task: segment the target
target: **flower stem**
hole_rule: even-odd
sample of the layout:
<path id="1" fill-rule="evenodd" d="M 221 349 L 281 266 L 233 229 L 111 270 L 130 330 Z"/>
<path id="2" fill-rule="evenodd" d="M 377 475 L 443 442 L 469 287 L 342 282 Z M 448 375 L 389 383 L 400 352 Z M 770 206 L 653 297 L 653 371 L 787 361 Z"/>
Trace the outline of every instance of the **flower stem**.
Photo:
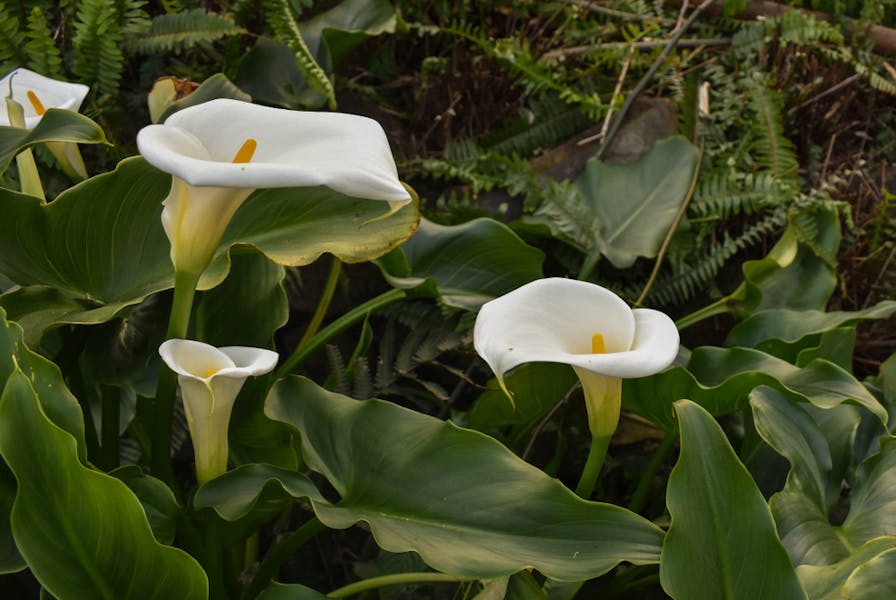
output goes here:
<path id="1" fill-rule="evenodd" d="M 392 289 L 356 307 L 335 320 L 321 330 L 305 342 L 298 345 L 291 356 L 274 372 L 271 380 L 275 381 L 289 374 L 315 351 L 328 341 L 371 313 L 399 300 L 405 298 L 405 292 L 400 289 Z"/>
<path id="2" fill-rule="evenodd" d="M 587 500 L 591 498 L 608 449 L 612 434 L 602 435 L 592 435 L 591 444 L 586 462 L 578 484 L 576 488 L 576 494 L 582 498 Z"/>
<path id="3" fill-rule="evenodd" d="M 415 583 L 440 582 L 459 582 L 468 581 L 469 578 L 434 572 L 413 572 L 385 575 L 371 578 L 356 582 L 334 590 L 327 594 L 327 597 L 336 599 L 349 597 L 370 590 L 388 586 Z"/>
<path id="4" fill-rule="evenodd" d="M 298 345 L 300 348 L 311 338 L 317 333 L 329 308 L 339 277 L 341 270 L 342 262 L 338 257 L 333 256 L 332 261 L 323 292 L 315 312 L 311 320 Z"/>
<path id="5" fill-rule="evenodd" d="M 276 543 L 263 560 L 251 581 L 244 590 L 241 597 L 245 600 L 254 598 L 263 591 L 268 584 L 276 575 L 281 564 L 299 548 L 326 528 L 317 517 L 313 517 L 298 529 Z"/>
<path id="6" fill-rule="evenodd" d="M 151 464 L 153 473 L 171 486 L 173 482 L 173 473 L 170 460 L 172 420 L 176 394 L 177 380 L 176 375 L 163 363 L 160 369 L 156 392 L 152 441 Z M 177 272 L 175 278 L 174 297 L 166 335 L 166 339 L 185 338 L 187 334 L 192 306 L 199 275 L 187 272 Z"/>
<path id="7" fill-rule="evenodd" d="M 706 319 L 717 315 L 731 312 L 730 302 L 732 301 L 731 296 L 726 296 L 677 320 L 675 324 L 678 329 L 681 330 L 698 323 Z"/>
<path id="8" fill-rule="evenodd" d="M 677 430 L 672 432 L 667 432 L 659 445 L 646 469 L 643 473 L 633 494 L 628 508 L 633 512 L 640 513 L 646 504 L 648 496 L 652 488 L 653 482 L 659 470 L 666 461 L 678 438 Z"/>

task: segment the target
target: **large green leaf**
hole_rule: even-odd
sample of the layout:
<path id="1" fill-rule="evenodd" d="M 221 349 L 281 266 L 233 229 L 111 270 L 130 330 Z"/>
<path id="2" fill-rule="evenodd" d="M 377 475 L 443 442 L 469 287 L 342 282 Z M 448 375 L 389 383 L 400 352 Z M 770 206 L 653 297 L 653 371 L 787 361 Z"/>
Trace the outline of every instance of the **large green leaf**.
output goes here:
<path id="1" fill-rule="evenodd" d="M 745 467 L 741 464 L 721 429 L 709 413 L 693 402 L 682 400 L 675 403 L 681 432 L 681 453 L 668 481 L 667 504 L 671 517 L 671 523 L 664 542 L 660 566 L 662 588 L 674 598 L 685 600 L 756 600 L 794 600 L 806 597 L 785 550 L 778 538 L 769 508 Z"/>
<path id="2" fill-rule="evenodd" d="M 139 302 L 151 293 L 173 287 L 173 269 L 169 257 L 170 247 L 160 223 L 161 202 L 170 187 L 170 178 L 136 157 L 122 161 L 113 172 L 94 177 L 64 192 L 51 204 L 41 204 L 36 198 L 0 189 L 0 199 L 7 217 L 0 220 L 0 271 L 20 286 L 38 286 L 13 292 L 0 300 L 9 302 L 19 320 L 30 319 L 40 331 L 30 334 L 29 339 L 39 339 L 45 328 L 58 323 L 96 323 L 108 320 L 124 307 Z M 294 266 L 308 264 L 327 251 L 347 262 L 358 262 L 379 257 L 399 244 L 415 230 L 420 213 L 413 202 L 387 218 L 381 218 L 387 210 L 387 203 L 347 197 L 322 187 L 261 190 L 247 200 L 234 217 L 218 251 L 218 257 L 204 275 L 199 287 L 206 289 L 221 283 L 229 270 L 229 247 L 237 243 L 255 246 L 277 263 Z M 35 317 L 27 311 L 33 304 Z"/>
<path id="3" fill-rule="evenodd" d="M 689 398 L 717 417 L 745 408 L 749 392 L 760 385 L 766 385 L 823 408 L 829 408 L 845 402 L 864 407 L 885 423 L 888 417 L 886 410 L 862 384 L 846 370 L 826 360 L 818 359 L 801 368 L 759 351 L 745 348 L 700 347 L 694 350 L 686 368 L 676 367 L 650 377 L 623 381 L 623 400 L 626 408 L 651 420 L 670 432 L 676 426 L 671 404 L 678 399 Z"/>
<path id="4" fill-rule="evenodd" d="M 0 126 L 0 173 L 4 172 L 16 155 L 25 149 L 42 143 L 51 141 L 85 143 L 91 144 L 102 143 L 108 143 L 103 131 L 97 124 L 87 117 L 73 111 L 51 108 L 43 116 L 36 126 L 30 130 L 4 126 Z"/>
<path id="5" fill-rule="evenodd" d="M 378 400 L 359 402 L 320 388 L 307 379 L 292 377 L 278 382 L 267 399 L 266 412 L 272 418 L 290 424 L 301 434 L 303 457 L 309 467 L 325 476 L 341 497 L 335 505 L 311 498 L 316 514 L 328 527 L 345 528 L 365 520 L 380 546 L 391 552 L 416 551 L 435 570 L 470 578 L 490 579 L 531 567 L 554 579 L 579 580 L 601 575 L 623 560 L 639 564 L 656 562 L 663 531 L 641 517 L 616 506 L 585 501 L 536 468 L 528 464 L 488 436 Z"/>
<path id="6" fill-rule="evenodd" d="M 301 34 L 311 52 L 326 71 L 332 71 L 332 65 L 356 46 L 369 37 L 395 32 L 397 21 L 394 7 L 386 0 L 343 0 L 331 9 L 317 15 L 308 21 L 300 24 Z"/>
<path id="7" fill-rule="evenodd" d="M 890 600 L 896 596 L 896 579 L 893 575 L 896 570 L 896 549 L 891 549 L 881 553 L 862 564 L 850 575 L 841 589 L 841 595 L 848 600 Z"/>
<path id="8" fill-rule="evenodd" d="M 807 336 L 817 334 L 846 325 L 852 325 L 860 320 L 888 318 L 896 311 L 896 301 L 887 300 L 867 309 L 858 311 L 842 311 L 826 312 L 814 310 L 770 309 L 757 312 L 738 324 L 729 333 L 724 345 L 750 347 L 765 349 L 760 344 L 773 340 L 781 343 L 792 344 Z"/>
<path id="9" fill-rule="evenodd" d="M 850 511 L 841 528 L 843 535 L 852 546 L 856 547 L 878 536 L 893 534 L 896 530 L 896 438 L 881 438 L 880 451 L 863 462 L 857 470 Z"/>
<path id="10" fill-rule="evenodd" d="M 877 596 L 851 596 L 844 593 L 848 588 L 844 587 L 854 573 L 858 572 L 859 578 L 850 586 L 853 594 L 858 586 L 868 591 L 865 582 L 876 580 L 879 566 L 873 563 L 877 557 L 883 557 L 884 564 L 892 564 L 892 559 L 887 558 L 896 547 L 896 536 L 887 536 L 873 539 L 859 548 L 850 556 L 831 566 L 804 565 L 797 567 L 796 571 L 811 600 L 842 600 L 847 597 L 853 600 L 866 600 L 866 598 L 877 598 Z M 869 580 L 862 577 L 859 568 L 870 563 L 871 569 Z M 890 581 L 887 585 L 892 585 L 892 566 L 889 575 Z M 882 598 L 892 598 L 892 593 Z"/>
<path id="11" fill-rule="evenodd" d="M 289 305 L 283 285 L 286 269 L 256 252 L 233 252 L 231 258 L 231 267 L 227 278 L 218 286 L 200 295 L 194 310 L 193 325 L 193 338 L 219 347 L 234 345 L 273 348 L 274 332 L 285 324 L 289 316 Z"/>
<path id="12" fill-rule="evenodd" d="M 524 435 L 561 400 L 578 381 L 574 371 L 567 365 L 555 363 L 528 363 L 512 370 L 504 379 L 507 388 L 514 393 L 512 404 L 495 379 L 490 380 L 486 389 L 477 399 L 473 407 L 466 416 L 463 424 L 468 427 L 491 434 L 499 430 L 508 429 L 506 436 L 509 446 L 514 447 L 522 440 Z"/>
<path id="13" fill-rule="evenodd" d="M 687 195 L 697 162 L 697 149 L 684 137 L 673 137 L 659 142 L 645 155 L 636 161 L 626 165 L 608 165 L 591 158 L 575 183 L 594 218 L 589 244 L 606 256 L 615 267 L 622 268 L 630 266 L 639 256 L 655 257 Z"/>
<path id="14" fill-rule="evenodd" d="M 778 391 L 761 385 L 750 394 L 750 402 L 757 431 L 768 444 L 788 460 L 791 466 L 784 489 L 770 498 L 770 504 L 782 540 L 794 564 L 832 564 L 847 557 L 850 551 L 827 520 L 828 508 L 840 490 L 840 481 L 831 477 L 833 466 L 831 447 L 819 426 L 805 409 Z"/>
<path id="15" fill-rule="evenodd" d="M 327 596 L 305 586 L 297 584 L 284 584 L 273 582 L 258 596 L 257 600 L 328 600 Z"/>
<path id="16" fill-rule="evenodd" d="M 476 311 L 485 302 L 543 276 L 540 268 L 545 255 L 539 250 L 526 244 L 506 226 L 492 219 L 481 218 L 457 226 L 444 226 L 422 219 L 418 231 L 400 247 L 376 261 L 390 285 L 403 289 L 414 289 L 419 293 L 438 298 L 447 305 Z"/>
<path id="17" fill-rule="evenodd" d="M 18 491 L 12 514 L 12 529 L 20 552 L 43 587 L 58 598 L 197 598 L 207 598 L 207 578 L 197 562 L 181 550 L 161 545 L 156 542 L 139 501 L 121 481 L 83 466 L 78 460 L 74 438 L 54 425 L 42 410 L 35 391 L 25 374 L 17 370 L 9 378 L 0 402 L 0 451 L 18 480 Z"/>

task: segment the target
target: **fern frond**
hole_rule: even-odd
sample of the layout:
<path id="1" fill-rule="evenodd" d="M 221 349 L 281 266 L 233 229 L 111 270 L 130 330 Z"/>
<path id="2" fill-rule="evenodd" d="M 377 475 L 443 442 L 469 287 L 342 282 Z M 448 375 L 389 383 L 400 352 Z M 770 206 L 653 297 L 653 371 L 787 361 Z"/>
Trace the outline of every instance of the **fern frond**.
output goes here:
<path id="1" fill-rule="evenodd" d="M 324 95 L 327 99 L 329 108 L 334 111 L 336 107 L 335 89 L 332 82 L 323 69 L 317 62 L 304 41 L 288 0 L 266 0 L 264 4 L 266 17 L 268 22 L 278 39 L 293 51 L 297 66 L 303 74 L 309 86 Z"/>
<path id="2" fill-rule="evenodd" d="M 349 394 L 349 383 L 346 374 L 346 366 L 342 354 L 336 345 L 331 344 L 327 344 L 325 350 L 331 373 L 335 379 L 334 390 L 342 394 Z"/>
<path id="3" fill-rule="evenodd" d="M 652 302 L 659 305 L 680 304 L 685 302 L 706 289 L 711 285 L 714 278 L 728 261 L 739 252 L 756 244 L 767 237 L 780 231 L 787 222 L 787 213 L 783 210 L 777 210 L 746 229 L 739 235 L 733 238 L 726 233 L 722 242 L 715 246 L 698 262 L 680 270 L 675 274 L 662 277 L 650 292 L 649 297 Z"/>
<path id="4" fill-rule="evenodd" d="M 25 44 L 25 50 L 29 58 L 28 64 L 32 69 L 49 77 L 62 78 L 62 60 L 58 49 L 56 45 L 50 28 L 47 22 L 45 12 L 36 6 L 28 16 L 27 31 L 26 35 L 28 40 Z"/>
<path id="5" fill-rule="evenodd" d="M 226 17 L 212 13 L 207 13 L 204 9 L 196 8 L 177 13 L 165 14 L 154 17 L 148 32 L 142 36 L 128 39 L 125 47 L 129 52 L 148 54 L 163 52 L 179 52 L 200 42 L 211 42 L 226 36 L 242 34 L 246 31 Z"/>
<path id="6" fill-rule="evenodd" d="M 19 30 L 19 21 L 4 4 L 0 2 L 0 62 L 2 66 L 0 70 L 3 74 L 13 68 L 28 64 L 28 57 L 24 49 L 25 33 Z"/>
<path id="7" fill-rule="evenodd" d="M 482 141 L 483 145 L 493 152 L 504 154 L 515 154 L 527 156 L 540 149 L 547 148 L 585 129 L 593 121 L 577 107 L 566 103 L 552 96 L 546 96 L 533 102 L 524 117 L 518 119 L 503 130 Z"/>
<path id="8" fill-rule="evenodd" d="M 757 164 L 768 169 L 777 177 L 784 179 L 792 178 L 797 174 L 798 164 L 793 143 L 784 136 L 780 96 L 761 82 L 753 79 L 747 79 L 746 86 L 750 91 L 749 106 L 755 117 L 753 124 L 754 139 L 751 148 Z"/>
<path id="9" fill-rule="evenodd" d="M 75 53 L 74 70 L 84 83 L 97 85 L 101 93 L 113 93 L 117 90 L 124 63 L 124 57 L 119 46 L 122 37 L 117 13 L 113 0 L 83 0 L 78 8 L 75 25 L 74 45 Z"/>
<path id="10" fill-rule="evenodd" d="M 786 187 L 776 176 L 769 172 L 763 172 L 742 176 L 732 173 L 727 173 L 710 175 L 700 181 L 689 206 L 689 217 L 705 220 L 717 219 L 722 220 L 739 215 L 748 215 L 757 212 L 761 207 L 780 204 L 786 196 L 784 192 Z"/>

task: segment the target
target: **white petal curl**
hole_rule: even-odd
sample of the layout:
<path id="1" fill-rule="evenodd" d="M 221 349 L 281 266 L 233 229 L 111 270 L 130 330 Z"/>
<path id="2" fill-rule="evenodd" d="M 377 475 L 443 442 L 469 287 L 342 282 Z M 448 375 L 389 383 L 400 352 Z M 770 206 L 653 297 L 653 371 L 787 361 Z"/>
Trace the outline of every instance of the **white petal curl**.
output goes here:
<path id="1" fill-rule="evenodd" d="M 646 376 L 658 372 L 672 363 L 678 351 L 679 335 L 673 321 L 663 313 L 648 309 L 631 310 L 623 300 L 610 291 L 590 283 L 558 278 L 550 278 L 533 282 L 485 304 L 478 315 L 474 331 L 474 346 L 499 378 L 512 368 L 528 362 L 552 362 L 568 364 L 604 375 L 623 378 Z M 596 354 L 591 353 L 591 338 L 594 333 L 603 334 L 607 352 Z"/>
<path id="2" fill-rule="evenodd" d="M 0 79 L 0 97 L 6 97 L 9 93 L 9 81 L 12 77 L 12 96 L 23 108 L 25 116 L 25 124 L 28 129 L 32 129 L 41 119 L 27 96 L 28 90 L 33 91 L 45 109 L 55 108 L 69 110 L 77 112 L 90 89 L 87 85 L 61 81 L 49 78 L 25 68 L 19 68 Z M 0 125 L 9 126 L 9 119 L 4 105 L 0 104 Z"/>
<path id="3" fill-rule="evenodd" d="M 383 129 L 376 121 L 362 116 L 339 113 L 296 111 L 261 106 L 229 99 L 217 99 L 176 112 L 162 124 L 145 126 L 137 135 L 138 148 L 145 159 L 159 169 L 176 176 L 195 186 L 258 188 L 325 186 L 349 196 L 404 204 L 411 201 L 409 193 L 399 181 L 395 164 Z M 258 142 L 251 162 L 234 164 L 232 160 L 244 142 L 250 138 Z"/>

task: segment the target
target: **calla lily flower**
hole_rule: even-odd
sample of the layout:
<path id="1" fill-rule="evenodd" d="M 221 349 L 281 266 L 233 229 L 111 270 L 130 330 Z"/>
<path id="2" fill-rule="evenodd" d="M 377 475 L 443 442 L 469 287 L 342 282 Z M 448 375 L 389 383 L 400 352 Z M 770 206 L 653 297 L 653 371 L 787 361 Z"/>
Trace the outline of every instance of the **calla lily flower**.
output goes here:
<path id="1" fill-rule="evenodd" d="M 5 96 L 11 89 L 12 97 L 23 107 L 24 117 L 24 128 L 33 129 L 48 109 L 55 108 L 78 112 L 90 88 L 86 85 L 61 81 L 49 78 L 24 68 L 18 68 L 11 72 L 0 80 L 0 90 Z M 75 179 L 84 179 L 88 176 L 84 163 L 76 144 L 69 142 L 49 142 L 45 144 L 68 175 Z M 5 111 L 0 111 L 0 125 L 13 125 Z"/>
<path id="2" fill-rule="evenodd" d="M 247 378 L 270 372 L 278 361 L 277 353 L 264 349 L 236 346 L 219 348 L 193 340 L 171 339 L 160 345 L 159 353 L 167 365 L 177 374 L 189 429 L 194 448 L 197 477 L 201 484 L 225 472 L 227 467 L 228 453 L 227 431 L 234 401 Z"/>
<path id="3" fill-rule="evenodd" d="M 172 175 L 172 188 L 164 202 L 163 225 L 172 245 L 171 254 L 176 270 L 199 275 L 209 263 L 232 216 L 247 197 L 257 188 L 326 186 L 345 195 L 387 202 L 392 213 L 412 199 L 398 179 L 397 171 L 384 131 L 376 121 L 356 115 L 295 111 L 266 107 L 229 99 L 218 99 L 175 112 L 163 124 L 149 125 L 138 132 L 137 143 L 141 154 L 153 166 Z"/>
<path id="4" fill-rule="evenodd" d="M 552 362 L 570 364 L 582 383 L 592 438 L 607 444 L 618 423 L 621 399 L 621 379 L 646 376 L 659 372 L 671 364 L 679 350 L 679 334 L 673 321 L 664 313 L 649 309 L 632 309 L 614 293 L 595 284 L 562 278 L 550 278 L 532 282 L 483 305 L 476 320 L 474 331 L 474 347 L 493 370 L 506 393 L 503 377 L 511 369 L 527 362 Z M 601 452 L 597 469 L 604 459 Z"/>

